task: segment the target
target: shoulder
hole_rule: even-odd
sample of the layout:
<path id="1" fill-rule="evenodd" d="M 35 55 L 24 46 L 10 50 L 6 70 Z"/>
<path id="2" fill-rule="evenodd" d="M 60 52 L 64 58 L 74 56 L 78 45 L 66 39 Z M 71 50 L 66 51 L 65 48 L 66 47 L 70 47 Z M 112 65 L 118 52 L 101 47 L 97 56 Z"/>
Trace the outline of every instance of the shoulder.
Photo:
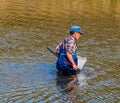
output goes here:
<path id="1" fill-rule="evenodd" d="M 72 43 L 76 43 L 76 39 L 75 41 L 74 37 L 70 36 L 66 39 L 67 43 L 71 44 Z"/>

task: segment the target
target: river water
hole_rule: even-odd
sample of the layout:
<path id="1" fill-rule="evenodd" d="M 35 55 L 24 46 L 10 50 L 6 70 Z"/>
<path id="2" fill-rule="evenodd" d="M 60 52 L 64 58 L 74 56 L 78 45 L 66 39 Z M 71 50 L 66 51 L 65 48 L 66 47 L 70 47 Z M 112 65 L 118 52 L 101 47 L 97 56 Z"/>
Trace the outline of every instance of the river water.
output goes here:
<path id="1" fill-rule="evenodd" d="M 119 89 L 120 81 L 119 82 L 120 75 L 120 40 L 120 0 L 62 0 L 38 0 L 2 0 L 0 3 L 0 103 L 118 103 L 120 100 L 120 87 Z M 54 49 L 59 42 L 65 37 L 69 35 L 69 28 L 74 25 L 80 25 L 84 34 L 80 39 L 78 45 L 78 51 L 79 55 L 84 56 L 88 59 L 81 73 L 75 76 L 68 77 L 60 75 L 56 70 L 55 63 L 57 58 L 45 48 L 50 47 Z"/>

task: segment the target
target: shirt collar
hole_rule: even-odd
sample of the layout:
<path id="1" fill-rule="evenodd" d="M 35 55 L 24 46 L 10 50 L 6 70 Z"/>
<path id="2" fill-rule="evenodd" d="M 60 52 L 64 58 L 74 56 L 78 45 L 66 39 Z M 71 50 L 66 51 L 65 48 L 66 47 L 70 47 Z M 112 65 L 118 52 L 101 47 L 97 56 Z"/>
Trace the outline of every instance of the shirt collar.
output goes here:
<path id="1" fill-rule="evenodd" d="M 77 42 L 77 40 L 72 36 L 70 36 L 71 39 Z"/>

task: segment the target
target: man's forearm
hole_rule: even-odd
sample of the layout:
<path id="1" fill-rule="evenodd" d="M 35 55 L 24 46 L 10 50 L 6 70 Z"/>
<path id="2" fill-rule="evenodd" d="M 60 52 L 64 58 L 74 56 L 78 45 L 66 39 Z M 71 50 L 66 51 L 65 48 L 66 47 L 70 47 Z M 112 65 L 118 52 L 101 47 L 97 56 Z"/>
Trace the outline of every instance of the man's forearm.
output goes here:
<path id="1" fill-rule="evenodd" d="M 66 54 L 68 58 L 72 65 L 76 65 L 73 59 L 71 54 L 67 52 Z"/>

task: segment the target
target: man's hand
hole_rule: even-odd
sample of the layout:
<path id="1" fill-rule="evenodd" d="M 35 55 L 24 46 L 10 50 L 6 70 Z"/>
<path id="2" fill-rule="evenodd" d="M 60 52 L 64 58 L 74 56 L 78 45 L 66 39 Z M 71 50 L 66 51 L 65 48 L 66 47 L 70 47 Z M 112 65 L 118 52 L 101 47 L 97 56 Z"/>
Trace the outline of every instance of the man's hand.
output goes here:
<path id="1" fill-rule="evenodd" d="M 74 64 L 73 67 L 76 71 L 80 72 L 80 69 L 78 68 L 76 64 Z"/>
<path id="2" fill-rule="evenodd" d="M 78 67 L 77 71 L 80 72 L 81 71 Z"/>

